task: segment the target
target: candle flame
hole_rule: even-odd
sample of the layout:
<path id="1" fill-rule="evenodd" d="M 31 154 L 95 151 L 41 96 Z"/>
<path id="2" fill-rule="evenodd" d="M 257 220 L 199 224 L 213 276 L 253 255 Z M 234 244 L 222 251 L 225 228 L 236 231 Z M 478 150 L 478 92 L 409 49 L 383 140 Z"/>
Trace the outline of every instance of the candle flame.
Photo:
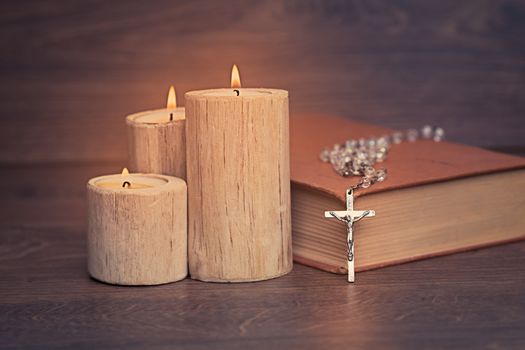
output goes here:
<path id="1" fill-rule="evenodd" d="M 122 172 L 122 176 L 126 176 L 129 175 L 129 172 L 127 168 L 123 168 Z"/>
<path id="2" fill-rule="evenodd" d="M 236 65 L 234 64 L 232 68 L 231 77 L 231 88 L 239 88 L 241 87 L 241 83 L 239 71 Z"/>
<path id="3" fill-rule="evenodd" d="M 175 109 L 176 107 L 176 95 L 175 90 L 173 86 L 171 86 L 169 90 L 167 101 L 167 109 Z"/>

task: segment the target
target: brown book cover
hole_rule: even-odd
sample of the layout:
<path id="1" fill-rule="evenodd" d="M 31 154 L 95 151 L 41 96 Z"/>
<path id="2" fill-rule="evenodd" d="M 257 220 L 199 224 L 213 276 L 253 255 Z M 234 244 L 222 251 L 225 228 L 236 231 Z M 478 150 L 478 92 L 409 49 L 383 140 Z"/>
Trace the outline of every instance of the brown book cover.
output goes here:
<path id="1" fill-rule="evenodd" d="M 389 170 L 387 180 L 356 192 L 355 198 L 383 192 L 471 177 L 525 168 L 525 158 L 502 154 L 474 147 L 448 142 L 435 142 L 431 140 L 419 140 L 414 143 L 406 142 L 392 146 L 387 160 L 381 164 L 376 164 L 376 168 L 383 166 Z M 312 114 L 292 116 L 290 120 L 291 150 L 291 169 L 292 191 L 296 188 L 307 188 L 335 198 L 344 203 L 345 189 L 359 181 L 357 177 L 344 178 L 338 175 L 329 164 L 320 161 L 319 154 L 324 147 L 332 147 L 334 143 L 341 143 L 350 138 L 359 138 L 376 137 L 393 133 L 389 129 L 348 120 L 342 117 Z M 296 261 L 334 272 L 343 272 L 340 268 L 314 259 L 295 254 Z M 460 247 L 454 250 L 459 251 L 474 247 Z M 409 256 L 400 260 L 408 261 L 414 260 Z"/>

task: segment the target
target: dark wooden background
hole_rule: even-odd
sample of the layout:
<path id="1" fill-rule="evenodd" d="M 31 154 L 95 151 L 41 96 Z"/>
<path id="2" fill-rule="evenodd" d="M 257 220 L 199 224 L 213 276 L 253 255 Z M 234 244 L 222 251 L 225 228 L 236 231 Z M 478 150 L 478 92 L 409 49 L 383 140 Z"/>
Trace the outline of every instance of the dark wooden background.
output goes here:
<path id="1" fill-rule="evenodd" d="M 463 1 L 448 0 L 290 1 L 195 0 L 191 1 L 38 1 L 2 0 L 0 6 L 0 349 L 107 349 L 188 349 L 351 348 L 406 349 L 525 348 L 525 243 L 517 243 L 358 274 L 356 285 L 348 285 L 343 277 L 296 265 L 290 275 L 271 281 L 241 285 L 207 284 L 189 280 L 152 288 L 115 287 L 92 281 L 86 273 L 85 228 L 85 182 L 92 176 L 116 172 L 126 163 L 125 114 L 165 105 L 168 86 L 175 83 L 181 103 L 183 92 L 194 89 L 228 86 L 230 65 L 239 64 L 244 86 L 282 87 L 290 91 L 292 113 L 324 111 L 396 128 L 437 124 L 446 128 L 448 139 L 525 156 L 525 2 L 493 0 Z"/>
<path id="2" fill-rule="evenodd" d="M 124 116 L 129 113 L 164 105 L 169 84 L 175 84 L 180 97 L 188 90 L 229 85 L 229 69 L 234 62 L 239 65 L 244 85 L 286 88 L 291 92 L 291 112 L 318 111 L 341 114 L 355 119 L 401 128 L 431 123 L 444 126 L 451 140 L 519 153 L 525 153 L 525 4 L 521 1 L 478 0 L 474 1 L 279 1 L 205 0 L 183 1 L 4 1 L 0 4 L 0 113 L 2 120 L 0 131 L 0 163 L 105 161 L 122 164 L 126 158 Z"/>

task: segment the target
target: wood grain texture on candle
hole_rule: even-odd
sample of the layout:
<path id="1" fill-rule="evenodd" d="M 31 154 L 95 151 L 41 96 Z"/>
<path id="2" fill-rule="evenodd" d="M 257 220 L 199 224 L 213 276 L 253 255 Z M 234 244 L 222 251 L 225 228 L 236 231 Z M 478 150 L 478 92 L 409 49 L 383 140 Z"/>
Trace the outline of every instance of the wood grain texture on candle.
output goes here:
<path id="1" fill-rule="evenodd" d="M 151 178 L 151 187 L 131 189 L 123 188 L 109 188 L 98 184 L 115 182 L 121 175 L 102 176 L 90 180 L 87 185 L 88 201 L 88 231 L 87 235 L 88 251 L 88 269 L 91 276 L 98 280 L 113 284 L 130 285 L 151 285 L 172 282 L 182 279 L 187 275 L 187 192 L 186 183 L 181 179 L 168 176 L 144 174 L 132 174 L 129 178 Z"/>
<path id="2" fill-rule="evenodd" d="M 162 109 L 138 113 L 127 116 L 126 121 L 128 132 L 128 155 L 131 170 L 135 172 L 164 174 L 186 179 L 186 149 L 185 126 L 185 115 L 184 108 L 180 107 L 172 110 Z M 173 120 L 170 121 L 170 113 L 173 113 Z"/>
<path id="3" fill-rule="evenodd" d="M 204 90 L 186 93 L 187 168 L 189 205 L 189 238 L 188 242 L 190 274 L 192 278 L 206 281 L 227 282 L 257 281 L 281 276 L 291 271 L 292 265 L 290 199 L 288 91 L 269 89 L 249 89 L 243 88 L 238 96 L 229 89 Z"/>

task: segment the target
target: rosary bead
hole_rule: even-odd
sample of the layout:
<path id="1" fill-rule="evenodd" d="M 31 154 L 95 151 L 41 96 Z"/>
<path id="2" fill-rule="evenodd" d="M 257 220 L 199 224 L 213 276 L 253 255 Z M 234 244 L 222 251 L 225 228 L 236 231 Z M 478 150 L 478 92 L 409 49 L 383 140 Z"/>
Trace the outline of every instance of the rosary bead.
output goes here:
<path id="1" fill-rule="evenodd" d="M 341 159 L 340 154 L 336 151 L 332 151 L 330 154 L 330 163 L 335 166 L 335 165 L 339 163 Z"/>
<path id="2" fill-rule="evenodd" d="M 408 141 L 411 142 L 415 142 L 417 140 L 418 136 L 418 131 L 415 129 L 408 129 L 407 132 L 406 136 Z"/>
<path id="3" fill-rule="evenodd" d="M 345 142 L 346 149 L 347 148 L 356 148 L 354 147 L 358 144 L 357 143 L 355 140 L 351 139 L 350 139 Z"/>
<path id="4" fill-rule="evenodd" d="M 376 157 L 376 161 L 379 162 L 383 162 L 386 158 L 386 154 L 388 153 L 381 151 L 378 153 L 377 153 Z"/>
<path id="5" fill-rule="evenodd" d="M 320 157 L 323 162 L 328 162 L 330 159 L 330 153 L 328 149 L 325 149 L 321 152 Z"/>
<path id="6" fill-rule="evenodd" d="M 362 188 L 366 188 L 370 187 L 371 183 L 371 180 L 370 179 L 365 177 L 361 181 L 361 186 Z"/>
<path id="7" fill-rule="evenodd" d="M 429 125 L 425 125 L 422 129 L 421 133 L 423 138 L 428 139 L 432 138 L 432 132 L 433 130 L 431 126 Z"/>
<path id="8" fill-rule="evenodd" d="M 366 167 L 364 172 L 366 176 L 370 176 L 369 177 L 374 175 L 375 171 L 375 169 L 371 166 L 367 166 L 369 167 Z"/>
<path id="9" fill-rule="evenodd" d="M 376 181 L 381 182 L 385 180 L 387 176 L 387 174 L 386 169 L 380 169 L 376 171 Z"/>
<path id="10" fill-rule="evenodd" d="M 358 160 L 364 160 L 368 158 L 366 157 L 368 157 L 366 153 L 362 151 L 358 151 L 356 155 Z"/>
<path id="11" fill-rule="evenodd" d="M 384 148 L 389 146 L 389 137 L 390 136 L 386 135 L 381 137 L 377 140 L 377 145 L 380 147 Z"/>
<path id="12" fill-rule="evenodd" d="M 397 131 L 392 134 L 392 140 L 394 144 L 399 144 L 401 143 L 403 139 L 403 135 L 402 132 Z"/>
<path id="13" fill-rule="evenodd" d="M 434 136 L 433 138 L 435 142 L 439 142 L 443 140 L 444 136 L 444 130 L 441 128 L 436 128 L 436 130 L 434 132 Z"/>

